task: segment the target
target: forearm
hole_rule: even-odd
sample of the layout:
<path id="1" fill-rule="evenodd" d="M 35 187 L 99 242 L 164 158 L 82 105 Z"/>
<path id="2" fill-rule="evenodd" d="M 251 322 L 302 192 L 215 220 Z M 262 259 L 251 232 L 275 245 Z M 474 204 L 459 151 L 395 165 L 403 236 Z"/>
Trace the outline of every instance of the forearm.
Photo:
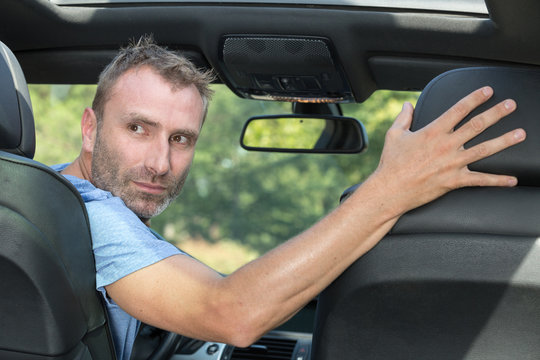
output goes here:
<path id="1" fill-rule="evenodd" d="M 358 258 L 371 249 L 390 229 L 403 209 L 396 207 L 392 200 L 376 182 L 369 179 L 342 205 L 309 229 L 256 260 L 246 265 L 225 279 L 221 293 L 234 294 L 226 308 L 232 311 L 237 310 L 252 326 L 250 332 L 256 337 L 279 325 L 317 295 Z"/>

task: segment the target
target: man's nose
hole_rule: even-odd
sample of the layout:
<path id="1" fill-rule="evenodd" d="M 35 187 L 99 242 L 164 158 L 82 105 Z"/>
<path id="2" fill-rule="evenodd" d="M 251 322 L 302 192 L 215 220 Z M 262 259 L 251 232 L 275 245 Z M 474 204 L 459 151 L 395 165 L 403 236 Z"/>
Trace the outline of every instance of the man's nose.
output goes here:
<path id="1" fill-rule="evenodd" d="M 145 165 L 148 170 L 152 172 L 155 176 L 159 176 L 164 175 L 170 170 L 170 150 L 168 138 L 167 140 L 160 139 L 152 143 L 146 155 L 146 161 Z"/>

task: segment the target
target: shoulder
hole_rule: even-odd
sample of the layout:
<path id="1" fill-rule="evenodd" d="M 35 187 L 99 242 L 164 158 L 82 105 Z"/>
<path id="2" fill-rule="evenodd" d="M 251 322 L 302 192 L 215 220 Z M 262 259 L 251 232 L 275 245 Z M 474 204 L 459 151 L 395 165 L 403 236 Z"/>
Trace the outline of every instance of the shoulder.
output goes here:
<path id="1" fill-rule="evenodd" d="M 97 289 L 105 286 L 135 271 L 171 256 L 182 252 L 173 245 L 158 236 L 137 217 L 125 204 L 121 198 L 113 196 L 110 192 L 102 190 L 96 187 L 89 181 L 68 175 L 64 175 L 76 188 L 85 202 L 89 220 L 97 275 Z M 52 166 L 55 171 L 61 171 L 64 165 Z"/>
<path id="2" fill-rule="evenodd" d="M 63 177 L 70 181 L 72 185 L 76 188 L 85 203 L 98 200 L 103 200 L 114 197 L 110 192 L 98 188 L 93 185 L 90 181 L 71 175 L 62 174 Z M 55 171 L 60 172 L 64 170 L 70 163 L 66 163 L 64 164 L 59 164 L 50 166 Z"/>
<path id="3" fill-rule="evenodd" d="M 97 275 L 96 279 L 98 288 L 106 286 L 131 273 L 162 260 L 170 256 L 183 253 L 172 244 L 159 238 L 118 198 L 113 197 L 100 201 L 94 201 L 86 204 L 89 217 Z"/>
<path id="4" fill-rule="evenodd" d="M 145 226 L 140 220 L 124 203 L 119 197 L 110 196 L 99 199 L 90 200 L 86 202 L 86 206 L 90 221 L 91 226 L 104 226 L 114 228 L 118 226 L 136 227 Z"/>
<path id="5" fill-rule="evenodd" d="M 164 241 L 156 237 L 148 226 L 141 221 L 124 203 L 120 198 L 112 196 L 105 199 L 91 201 L 86 203 L 87 211 L 89 219 L 94 246 L 94 250 L 103 245 L 107 245 L 109 249 L 112 245 L 121 246 L 153 246 L 160 245 Z"/>

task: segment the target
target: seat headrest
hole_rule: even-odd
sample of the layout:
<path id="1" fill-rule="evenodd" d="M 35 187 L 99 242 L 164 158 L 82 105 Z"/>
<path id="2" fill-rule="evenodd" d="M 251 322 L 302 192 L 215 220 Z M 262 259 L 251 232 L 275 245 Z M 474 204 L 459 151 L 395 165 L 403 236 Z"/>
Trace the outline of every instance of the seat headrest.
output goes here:
<path id="1" fill-rule="evenodd" d="M 430 82 L 423 91 L 417 103 L 411 128 L 414 132 L 438 117 L 459 100 L 471 92 L 486 85 L 491 86 L 494 90 L 494 94 L 491 99 L 470 114 L 465 121 L 505 99 L 512 98 L 517 102 L 517 110 L 467 143 L 466 148 L 495 137 L 516 128 L 523 128 L 527 133 L 527 139 L 523 142 L 506 150 L 470 165 L 469 170 L 517 176 L 520 185 L 540 186 L 540 70 L 534 70 L 518 68 L 494 67 L 481 67 L 452 70 L 439 76 Z"/>
<path id="2" fill-rule="evenodd" d="M 30 98 L 25 78 L 21 68 L 16 58 L 9 48 L 4 44 L 0 42 L 0 151 L 5 151 L 30 158 L 33 158 L 35 149 L 35 135 L 34 122 Z"/>

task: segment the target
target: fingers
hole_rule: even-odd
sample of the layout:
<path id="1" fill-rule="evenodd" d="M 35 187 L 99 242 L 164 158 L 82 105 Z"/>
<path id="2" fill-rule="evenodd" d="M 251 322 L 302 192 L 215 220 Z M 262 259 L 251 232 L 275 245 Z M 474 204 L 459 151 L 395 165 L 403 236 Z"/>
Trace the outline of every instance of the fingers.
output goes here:
<path id="1" fill-rule="evenodd" d="M 413 114 L 414 110 L 412 104 L 408 102 L 404 102 L 403 106 L 401 111 L 396 118 L 392 126 L 394 128 L 398 128 L 402 130 L 409 130 L 412 123 Z"/>
<path id="2" fill-rule="evenodd" d="M 470 172 L 468 176 L 464 178 L 464 181 L 457 187 L 482 186 L 490 186 L 511 187 L 516 186 L 518 182 L 517 178 L 512 176 L 491 174 L 476 172 Z"/>
<path id="3" fill-rule="evenodd" d="M 496 153 L 525 140 L 526 136 L 526 132 L 522 129 L 516 129 L 496 138 L 489 140 L 463 151 L 464 157 L 464 163 L 467 165 L 476 161 L 480 160 Z M 468 174 L 462 178 L 462 182 L 458 187 L 467 186 L 498 186 L 509 187 L 517 185 L 518 179 L 512 176 L 489 174 L 490 173 L 472 172 L 467 170 Z"/>
<path id="4" fill-rule="evenodd" d="M 514 100 L 509 99 L 504 101 L 503 101 L 471 119 L 461 127 L 455 131 L 456 136 L 462 144 L 467 142 L 481 133 L 486 129 L 496 123 L 502 118 L 513 112 L 517 106 Z"/>
<path id="5" fill-rule="evenodd" d="M 487 101 L 493 94 L 493 89 L 488 86 L 479 89 L 471 93 L 459 101 L 434 122 L 431 124 L 442 127 L 443 131 L 451 132 L 455 127 L 461 121 L 472 111 L 477 107 Z"/>
<path id="6" fill-rule="evenodd" d="M 469 164 L 487 157 L 525 140 L 526 134 L 523 129 L 516 129 L 496 138 L 484 142 L 474 146 L 464 151 L 464 162 L 467 166 Z"/>
<path id="7" fill-rule="evenodd" d="M 490 156 L 518 143 L 524 141 L 526 137 L 526 132 L 522 129 L 516 129 L 496 138 L 489 140 L 463 151 L 463 145 L 480 134 L 516 109 L 517 105 L 514 100 L 508 99 L 501 102 L 471 119 L 458 129 L 453 132 L 453 128 L 467 116 L 472 110 L 486 101 L 493 95 L 493 90 L 489 87 L 484 87 L 475 91 L 462 99 L 451 108 L 437 120 L 438 126 L 437 130 L 448 130 L 448 138 L 441 143 L 453 144 L 449 147 L 454 147 L 462 149 L 459 160 L 455 163 L 465 167 L 472 163 Z M 502 184 L 501 186 L 507 186 L 509 180 L 512 185 L 516 179 L 511 177 L 487 174 L 475 173 L 474 179 L 480 183 L 473 182 L 464 186 L 495 186 Z M 464 182 L 470 182 L 473 178 L 466 176 Z"/>
<path id="8" fill-rule="evenodd" d="M 410 209 L 426 203 L 453 189 L 469 186 L 516 186 L 517 178 L 510 176 L 470 171 L 468 165 L 501 151 L 525 140 L 526 134 L 523 129 L 517 129 L 469 148 L 465 149 L 464 144 L 516 109 L 516 103 L 512 100 L 504 101 L 476 116 L 454 132 L 455 127 L 472 111 L 492 97 L 493 91 L 489 86 L 475 91 L 464 98 L 437 119 L 418 131 L 410 132 L 413 113 L 412 104 L 404 104 L 403 108 L 386 136 L 385 143 L 376 175 L 382 177 L 386 190 L 392 193 L 393 201 L 397 208 Z"/>

